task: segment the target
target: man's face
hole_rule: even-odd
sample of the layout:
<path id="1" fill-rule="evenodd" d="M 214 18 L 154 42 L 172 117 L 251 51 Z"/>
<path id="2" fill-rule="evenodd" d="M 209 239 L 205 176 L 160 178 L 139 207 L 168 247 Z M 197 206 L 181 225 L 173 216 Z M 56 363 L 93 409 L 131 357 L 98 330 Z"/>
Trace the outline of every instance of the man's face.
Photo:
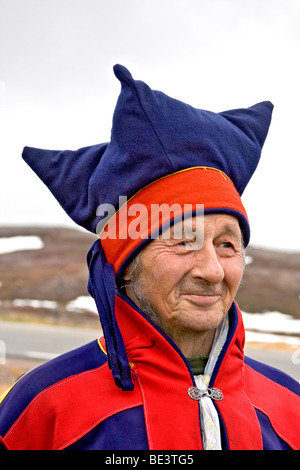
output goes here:
<path id="1" fill-rule="evenodd" d="M 211 214 L 204 217 L 204 238 L 199 246 L 199 237 L 192 237 L 190 229 L 180 239 L 172 237 L 172 229 L 168 238 L 160 237 L 154 240 L 142 250 L 139 256 L 139 265 L 134 276 L 127 273 L 123 278 L 135 285 L 136 289 L 129 288 L 128 295 L 141 309 L 146 304 L 154 311 L 159 321 L 159 326 L 172 337 L 176 334 L 185 332 L 203 332 L 215 330 L 228 311 L 235 296 L 243 274 L 243 252 L 241 231 L 237 219 L 231 215 Z M 196 219 L 191 219 L 194 224 Z"/>

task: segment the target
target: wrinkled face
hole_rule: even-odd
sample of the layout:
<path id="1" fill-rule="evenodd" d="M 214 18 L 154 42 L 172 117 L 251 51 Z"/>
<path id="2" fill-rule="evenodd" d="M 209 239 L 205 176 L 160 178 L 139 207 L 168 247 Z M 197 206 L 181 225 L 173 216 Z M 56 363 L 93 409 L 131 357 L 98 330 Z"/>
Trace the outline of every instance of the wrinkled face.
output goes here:
<path id="1" fill-rule="evenodd" d="M 242 237 L 238 221 L 234 216 L 220 214 L 210 214 L 204 216 L 204 223 L 201 229 L 203 237 L 195 237 L 190 229 L 183 233 L 181 238 L 174 237 L 174 229 L 166 238 L 162 235 L 144 248 L 138 256 L 138 263 L 134 271 L 128 270 L 124 278 L 129 283 L 128 294 L 138 306 L 149 314 L 149 309 L 156 317 L 156 322 L 172 337 L 175 333 L 187 331 L 199 332 L 215 330 L 228 311 L 234 299 L 243 274 L 243 254 Z M 195 219 L 190 219 L 191 223 L 195 225 Z M 201 238 L 203 243 L 198 243 Z"/>

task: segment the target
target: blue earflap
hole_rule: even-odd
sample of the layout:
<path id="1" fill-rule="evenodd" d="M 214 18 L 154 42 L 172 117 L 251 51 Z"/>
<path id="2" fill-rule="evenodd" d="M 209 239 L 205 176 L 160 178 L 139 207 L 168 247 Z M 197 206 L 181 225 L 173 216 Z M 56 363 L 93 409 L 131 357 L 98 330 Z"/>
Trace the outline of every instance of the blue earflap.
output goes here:
<path id="1" fill-rule="evenodd" d="M 133 385 L 131 378 L 131 372 L 123 340 L 115 316 L 115 278 L 113 266 L 107 262 L 99 239 L 94 242 L 87 255 L 87 261 L 89 269 L 89 275 L 88 290 L 90 294 L 94 299 L 98 310 L 106 344 L 108 359 L 108 363 L 115 381 L 116 385 L 124 390 L 133 390 Z"/>

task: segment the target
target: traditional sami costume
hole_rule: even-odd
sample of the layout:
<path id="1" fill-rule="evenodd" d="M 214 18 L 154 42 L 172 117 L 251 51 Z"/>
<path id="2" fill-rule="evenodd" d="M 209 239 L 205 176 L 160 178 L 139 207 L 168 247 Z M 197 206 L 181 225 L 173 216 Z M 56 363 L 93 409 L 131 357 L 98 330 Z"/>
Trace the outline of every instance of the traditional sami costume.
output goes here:
<path id="1" fill-rule="evenodd" d="M 72 151 L 51 151 L 25 147 L 23 157 L 47 186 L 73 220 L 90 231 L 101 232 L 88 253 L 89 279 L 88 290 L 95 300 L 103 329 L 104 337 L 50 361 L 23 376 L 0 401 L 0 442 L 7 449 L 156 449 L 160 450 L 207 449 L 300 449 L 300 384 L 280 371 L 244 356 L 245 333 L 241 313 L 235 301 L 217 329 L 212 350 L 202 372 L 197 372 L 170 338 L 157 326 L 122 292 L 122 275 L 130 260 L 170 222 L 170 215 L 147 221 L 135 239 L 126 236 L 129 225 L 138 216 L 131 210 L 136 203 L 148 208 L 154 204 L 177 204 L 171 223 L 176 221 L 180 212 L 192 216 L 197 214 L 197 204 L 204 205 L 204 214 L 217 213 L 233 215 L 239 220 L 245 246 L 249 243 L 250 232 L 247 214 L 240 197 L 257 166 L 270 123 L 273 106 L 270 102 L 259 103 L 249 108 L 216 113 L 197 109 L 150 88 L 143 82 L 134 80 L 127 69 L 119 65 L 113 69 L 122 86 L 114 115 L 110 142 Z M 112 207 L 110 221 L 115 220 L 116 238 L 107 237 L 106 218 Z M 119 196 L 126 196 L 126 203 L 121 205 Z"/>

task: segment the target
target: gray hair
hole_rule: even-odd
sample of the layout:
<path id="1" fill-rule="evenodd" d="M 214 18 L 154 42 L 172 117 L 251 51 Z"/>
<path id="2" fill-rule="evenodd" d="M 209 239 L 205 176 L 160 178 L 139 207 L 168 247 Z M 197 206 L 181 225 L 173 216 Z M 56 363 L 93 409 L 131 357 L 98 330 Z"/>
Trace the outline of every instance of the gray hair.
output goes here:
<path id="1" fill-rule="evenodd" d="M 160 316 L 157 314 L 148 300 L 145 292 L 141 282 L 141 271 L 142 273 L 141 259 L 140 261 L 142 251 L 136 255 L 130 263 L 128 267 L 128 272 L 130 276 L 130 281 L 126 286 L 130 286 L 139 302 L 139 308 L 158 326 L 162 328 L 162 324 Z"/>

